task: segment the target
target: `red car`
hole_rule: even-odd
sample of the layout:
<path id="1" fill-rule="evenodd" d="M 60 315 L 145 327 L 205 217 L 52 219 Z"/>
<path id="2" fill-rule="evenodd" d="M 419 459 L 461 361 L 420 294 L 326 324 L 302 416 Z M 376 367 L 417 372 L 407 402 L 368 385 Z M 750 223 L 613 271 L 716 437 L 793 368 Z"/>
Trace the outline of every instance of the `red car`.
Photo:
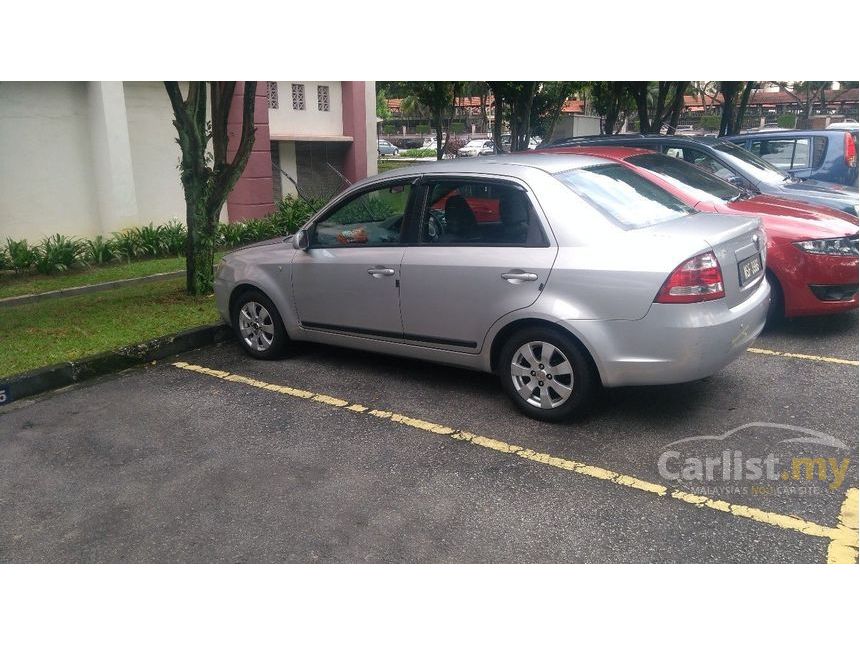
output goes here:
<path id="1" fill-rule="evenodd" d="M 689 206 L 703 212 L 760 217 L 768 237 L 767 276 L 772 288 L 772 313 L 789 317 L 826 314 L 858 308 L 858 218 L 839 210 L 758 194 L 751 194 L 685 161 L 649 150 L 623 147 L 572 147 L 547 150 L 547 154 L 580 154 L 608 159 L 622 164 L 667 190 Z"/>

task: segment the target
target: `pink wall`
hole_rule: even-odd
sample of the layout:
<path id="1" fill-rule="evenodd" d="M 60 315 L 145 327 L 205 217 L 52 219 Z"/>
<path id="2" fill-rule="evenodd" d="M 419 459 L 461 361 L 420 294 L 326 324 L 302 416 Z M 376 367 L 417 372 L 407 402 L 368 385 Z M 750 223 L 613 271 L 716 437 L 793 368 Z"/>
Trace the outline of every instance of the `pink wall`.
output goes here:
<path id="1" fill-rule="evenodd" d="M 254 120 L 256 128 L 254 144 L 246 168 L 227 199 L 228 218 L 230 222 L 263 217 L 274 212 L 272 174 L 266 81 L 257 81 L 256 93 L 255 114 Z M 242 105 L 244 98 L 244 82 L 237 82 L 236 91 L 233 98 L 228 119 L 228 159 L 232 159 L 238 147 L 242 124 Z"/>
<path id="2" fill-rule="evenodd" d="M 354 138 L 347 151 L 344 162 L 344 173 L 349 180 L 353 182 L 366 177 L 368 173 L 367 162 L 367 138 L 365 88 L 365 81 L 343 81 L 342 85 L 343 115 L 343 134 Z"/>

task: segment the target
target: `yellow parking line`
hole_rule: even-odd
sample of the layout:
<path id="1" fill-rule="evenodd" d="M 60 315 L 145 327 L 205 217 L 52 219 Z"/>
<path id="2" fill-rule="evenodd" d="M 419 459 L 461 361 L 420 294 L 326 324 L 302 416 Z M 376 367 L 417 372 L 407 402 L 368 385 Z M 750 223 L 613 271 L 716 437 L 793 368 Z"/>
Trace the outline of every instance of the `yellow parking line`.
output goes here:
<path id="1" fill-rule="evenodd" d="M 667 498 L 673 499 L 701 508 L 707 508 L 784 529 L 832 540 L 828 552 L 828 562 L 849 562 L 853 552 L 854 562 L 857 558 L 857 489 L 851 489 L 843 506 L 838 527 L 829 527 L 793 516 L 776 513 L 694 494 L 612 471 L 604 468 L 550 455 L 492 438 L 454 429 L 448 426 L 410 417 L 389 411 L 372 409 L 360 404 L 296 388 L 281 386 L 223 371 L 179 361 L 172 364 L 178 368 L 291 396 L 306 399 L 387 420 L 396 423 L 447 437 L 525 459 Z"/>
<path id="2" fill-rule="evenodd" d="M 850 564 L 858 562 L 858 488 L 851 488 L 847 492 L 839 514 L 837 529 L 839 534 L 831 539 L 828 549 L 827 562 L 831 564 Z"/>
<path id="3" fill-rule="evenodd" d="M 813 361 L 856 366 L 860 366 L 860 361 L 831 357 L 785 352 L 759 348 L 751 347 L 746 350 L 755 354 L 780 357 Z"/>

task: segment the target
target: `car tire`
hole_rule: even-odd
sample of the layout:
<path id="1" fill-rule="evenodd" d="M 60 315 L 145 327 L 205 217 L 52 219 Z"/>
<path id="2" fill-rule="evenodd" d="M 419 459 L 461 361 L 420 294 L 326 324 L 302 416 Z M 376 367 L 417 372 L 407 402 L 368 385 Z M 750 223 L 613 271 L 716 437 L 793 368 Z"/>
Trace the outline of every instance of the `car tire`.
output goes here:
<path id="1" fill-rule="evenodd" d="M 770 287 L 771 293 L 771 297 L 766 320 L 768 325 L 777 324 L 785 319 L 784 293 L 778 280 L 770 271 L 766 271 L 766 279 Z"/>
<path id="2" fill-rule="evenodd" d="M 283 355 L 289 340 L 283 321 L 275 305 L 264 293 L 256 289 L 243 292 L 235 301 L 231 314 L 232 325 L 241 346 L 251 357 L 267 360 L 276 359 Z"/>
<path id="3" fill-rule="evenodd" d="M 587 413 L 594 401 L 599 387 L 599 378 L 592 362 L 586 351 L 568 335 L 556 329 L 536 326 L 523 329 L 514 333 L 505 343 L 500 351 L 497 371 L 503 389 L 517 407 L 528 416 L 545 422 L 561 422 L 574 419 Z"/>

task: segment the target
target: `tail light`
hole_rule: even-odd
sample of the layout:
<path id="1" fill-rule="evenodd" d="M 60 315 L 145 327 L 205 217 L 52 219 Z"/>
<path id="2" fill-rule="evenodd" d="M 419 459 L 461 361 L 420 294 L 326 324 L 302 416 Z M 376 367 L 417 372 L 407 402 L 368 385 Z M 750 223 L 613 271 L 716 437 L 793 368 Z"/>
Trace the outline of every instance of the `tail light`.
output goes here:
<path id="1" fill-rule="evenodd" d="M 691 303 L 714 300 L 725 296 L 722 272 L 717 259 L 713 252 L 708 252 L 688 259 L 678 266 L 670 275 L 664 283 L 656 297 L 654 302 L 667 304 L 674 303 Z"/>
<path id="2" fill-rule="evenodd" d="M 846 165 L 852 168 L 857 165 L 857 147 L 853 135 L 849 132 L 845 132 L 844 151 L 844 158 Z"/>

